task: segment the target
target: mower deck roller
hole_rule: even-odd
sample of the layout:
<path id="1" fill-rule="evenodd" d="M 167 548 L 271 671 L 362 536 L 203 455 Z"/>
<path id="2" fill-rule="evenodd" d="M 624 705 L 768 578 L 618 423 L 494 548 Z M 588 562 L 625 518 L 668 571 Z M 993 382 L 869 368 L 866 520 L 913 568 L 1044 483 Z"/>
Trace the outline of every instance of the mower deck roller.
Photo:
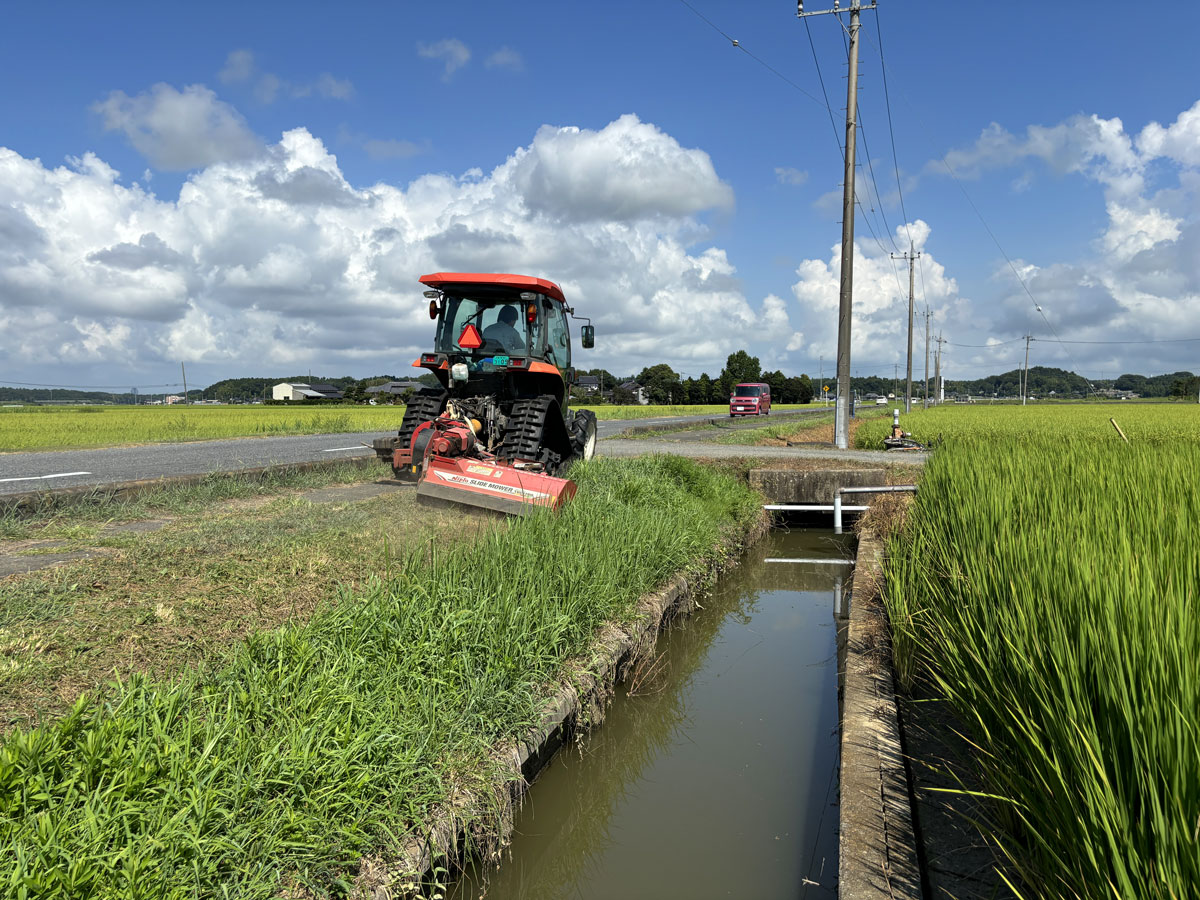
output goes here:
<path id="1" fill-rule="evenodd" d="M 417 486 L 417 496 L 468 504 L 512 515 L 524 515 L 540 507 L 558 508 L 576 494 L 576 485 L 570 480 L 527 471 L 511 466 L 496 465 L 469 460 L 435 456 L 428 460 L 424 474 Z"/>
<path id="2" fill-rule="evenodd" d="M 398 478 L 417 481 L 417 496 L 478 506 L 510 514 L 523 514 L 542 507 L 557 509 L 576 494 L 576 485 L 563 475 L 574 461 L 592 457 L 596 440 L 596 417 L 589 411 L 569 411 L 569 388 L 575 381 L 568 318 L 575 318 L 558 285 L 544 279 L 513 274 L 437 273 L 423 276 L 431 319 L 436 320 L 435 347 L 412 364 L 431 371 L 439 385 L 422 390 L 409 401 L 398 435 L 375 442 L 376 455 L 390 462 Z M 594 346 L 594 330 L 590 323 L 582 327 L 582 347 Z"/>

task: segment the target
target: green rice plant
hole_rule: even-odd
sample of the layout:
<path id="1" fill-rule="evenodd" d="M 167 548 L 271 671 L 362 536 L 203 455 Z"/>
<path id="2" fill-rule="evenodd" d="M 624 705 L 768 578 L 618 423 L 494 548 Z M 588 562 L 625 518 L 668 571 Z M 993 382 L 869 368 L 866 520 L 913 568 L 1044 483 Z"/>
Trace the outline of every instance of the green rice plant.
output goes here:
<path id="1" fill-rule="evenodd" d="M 1151 434 L 1151 420 L 1170 422 L 1163 408 L 1145 408 L 1146 420 L 1122 408 L 1122 425 L 1133 442 L 1088 433 L 1087 417 L 1074 418 L 1076 427 L 1046 434 L 955 432 L 929 461 L 906 526 L 890 540 L 886 593 L 901 681 L 920 681 L 951 701 L 968 727 L 1004 833 L 994 836 L 1011 864 L 1038 896 L 1082 898 L 1180 898 L 1200 895 L 1200 606 L 1200 556 L 1193 551 L 1200 496 L 1195 486 L 1196 441 Z"/>
<path id="2" fill-rule="evenodd" d="M 736 480 L 677 458 L 597 459 L 572 469 L 580 492 L 560 513 L 537 513 L 451 553 L 431 542 L 358 593 L 345 592 L 310 620 L 250 637 L 224 665 L 162 684 L 138 676 L 115 689 L 104 705 L 86 696 L 56 725 L 10 735 L 0 753 L 0 897 L 272 897 L 295 887 L 322 895 L 343 895 L 362 856 L 395 852 L 406 832 L 421 833 L 438 807 L 485 787 L 495 770 L 496 744 L 524 736 L 541 715 L 540 701 L 571 659 L 584 652 L 602 622 L 631 617 L 637 597 L 679 571 L 700 564 L 730 527 L 754 521 L 761 501 Z"/>
<path id="3" fill-rule="evenodd" d="M 1094 444 L 1114 448 L 1124 443 L 1109 419 L 1115 419 L 1129 440 L 1135 443 L 1200 443 L 1200 404 L 1096 404 L 1020 406 L 979 404 L 973 405 L 948 404 L 901 415 L 901 427 L 919 441 L 979 445 L 998 443 L 1015 443 L 1052 439 L 1059 443 Z M 855 434 L 855 446 L 862 449 L 880 449 L 884 438 L 891 433 L 891 419 L 890 415 L 861 425 Z"/>

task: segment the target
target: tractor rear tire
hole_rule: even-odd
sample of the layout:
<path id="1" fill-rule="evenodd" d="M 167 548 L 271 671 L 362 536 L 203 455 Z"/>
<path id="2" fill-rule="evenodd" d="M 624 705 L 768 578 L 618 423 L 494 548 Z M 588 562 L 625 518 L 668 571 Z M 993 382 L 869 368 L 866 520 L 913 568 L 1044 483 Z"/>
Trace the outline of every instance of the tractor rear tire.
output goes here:
<path id="1" fill-rule="evenodd" d="M 498 454 L 505 461 L 522 460 L 540 462 L 548 474 L 557 475 L 568 460 L 569 449 L 563 448 L 557 450 L 550 445 L 552 424 L 555 416 L 562 422 L 557 399 L 551 395 L 545 395 L 532 399 L 514 401 Z"/>
<path id="2" fill-rule="evenodd" d="M 595 454 L 597 438 L 597 419 L 595 413 L 589 410 L 580 410 L 575 413 L 571 428 L 573 459 L 590 460 Z"/>
<path id="3" fill-rule="evenodd" d="M 448 396 L 447 392 L 440 388 L 425 388 L 416 392 L 406 407 L 398 437 L 394 439 L 394 447 L 405 448 L 410 446 L 414 432 L 418 426 L 434 419 L 444 410 Z M 411 481 L 415 478 L 410 470 L 392 468 L 398 478 Z"/>

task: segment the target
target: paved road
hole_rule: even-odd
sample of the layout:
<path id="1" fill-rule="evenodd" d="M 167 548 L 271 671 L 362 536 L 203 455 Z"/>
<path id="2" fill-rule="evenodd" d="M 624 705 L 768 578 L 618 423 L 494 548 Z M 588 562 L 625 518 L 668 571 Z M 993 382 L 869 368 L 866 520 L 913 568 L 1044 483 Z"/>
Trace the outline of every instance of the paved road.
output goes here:
<path id="1" fill-rule="evenodd" d="M 195 475 L 333 458 L 347 458 L 373 454 L 368 444 L 383 433 L 366 433 L 250 438 L 95 449 L 0 454 L 0 495 L 31 491 L 102 485 L 175 475 Z"/>
<path id="2" fill-rule="evenodd" d="M 0 495 L 33 491 L 96 486 L 176 475 L 194 475 L 337 458 L 351 458 L 371 455 L 370 443 L 374 439 L 394 431 L 250 438 L 95 449 L 0 454 Z M 634 425 L 680 425 L 708 421 L 713 416 L 692 416 L 603 421 L 599 423 L 598 436 L 607 439 Z M 678 449 L 667 451 L 648 441 L 604 441 L 599 448 L 602 455 L 629 455 L 639 452 L 685 452 Z M 702 445 L 706 452 L 692 455 L 760 455 L 756 451 L 769 448 L 734 448 L 708 449 L 715 445 Z M 777 420 L 778 414 L 757 421 L 758 426 Z M 805 455 L 799 451 L 784 450 L 781 455 Z"/>
<path id="3" fill-rule="evenodd" d="M 175 475 L 197 475 L 335 458 L 350 458 L 372 455 L 371 440 L 395 431 L 314 435 L 248 438 L 93 449 L 0 454 L 0 495 L 32 491 L 96 486 Z M 633 425 L 669 425 L 705 421 L 712 416 L 688 416 L 599 422 L 598 434 L 602 437 L 610 437 Z"/>

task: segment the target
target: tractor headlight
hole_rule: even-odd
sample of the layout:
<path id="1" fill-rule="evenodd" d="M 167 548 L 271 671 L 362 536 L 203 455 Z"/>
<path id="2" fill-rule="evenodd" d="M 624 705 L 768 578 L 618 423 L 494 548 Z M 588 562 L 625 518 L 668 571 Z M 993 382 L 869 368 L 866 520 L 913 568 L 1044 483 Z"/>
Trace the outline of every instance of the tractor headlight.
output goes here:
<path id="1" fill-rule="evenodd" d="M 450 373 L 452 379 L 461 382 L 466 382 L 469 377 L 469 370 L 467 364 L 459 362 L 451 366 Z"/>

